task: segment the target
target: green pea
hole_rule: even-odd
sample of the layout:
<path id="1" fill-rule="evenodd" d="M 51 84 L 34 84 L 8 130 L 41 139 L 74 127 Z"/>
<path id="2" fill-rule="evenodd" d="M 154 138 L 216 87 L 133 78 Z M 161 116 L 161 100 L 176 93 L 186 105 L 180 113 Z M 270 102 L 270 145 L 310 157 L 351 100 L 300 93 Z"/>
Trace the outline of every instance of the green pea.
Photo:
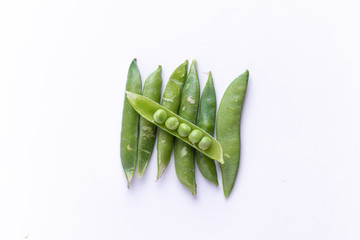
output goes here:
<path id="1" fill-rule="evenodd" d="M 200 140 L 200 141 L 198 145 L 200 149 L 205 150 L 209 148 L 212 142 L 210 138 L 206 136 L 204 137 Z"/>
<path id="2" fill-rule="evenodd" d="M 155 121 L 160 124 L 163 124 L 167 118 L 167 115 L 165 111 L 161 109 L 160 109 L 156 111 L 153 116 Z"/>
<path id="3" fill-rule="evenodd" d="M 209 72 L 208 80 L 204 88 L 201 96 L 199 112 L 198 121 L 197 125 L 204 130 L 209 134 L 213 136 L 215 127 L 216 113 L 216 96 L 215 89 L 211 72 Z M 196 157 L 197 165 L 202 175 L 208 180 L 218 186 L 217 172 L 216 168 L 215 161 L 199 151 L 196 151 Z M 199 145 L 200 148 L 200 142 Z"/>
<path id="4" fill-rule="evenodd" d="M 170 117 L 166 120 L 165 125 L 166 127 L 171 130 L 176 130 L 178 127 L 179 126 L 179 122 L 177 118 L 175 117 Z"/>
<path id="5" fill-rule="evenodd" d="M 237 174 L 239 166 L 240 158 L 241 141 L 240 140 L 240 128 L 241 112 L 247 88 L 249 73 L 247 69 L 243 74 L 236 78 L 229 86 L 225 92 L 221 101 L 218 112 L 217 119 L 216 132 L 217 138 L 223 148 L 223 152 L 225 163 L 220 166 L 222 175 L 223 189 L 225 197 L 228 197 L 233 187 Z"/>
<path id="6" fill-rule="evenodd" d="M 191 127 L 185 123 L 181 123 L 179 126 L 179 128 L 177 130 L 178 134 L 183 137 L 187 137 L 191 131 Z"/>
<path id="7" fill-rule="evenodd" d="M 202 132 L 198 130 L 193 130 L 189 135 L 188 139 L 189 137 L 189 139 L 193 144 L 198 143 L 203 136 Z"/>
<path id="8" fill-rule="evenodd" d="M 186 61 L 176 68 L 170 77 L 165 89 L 162 99 L 161 105 L 165 107 L 174 113 L 177 113 L 180 103 L 181 92 L 185 81 L 187 76 L 188 61 Z M 166 130 L 159 129 L 158 133 L 157 144 L 157 180 L 159 179 L 165 170 L 169 163 L 173 149 L 174 140 L 174 136 L 165 131 Z"/>
<path id="9" fill-rule="evenodd" d="M 124 103 L 122 119 L 121 141 L 120 148 L 121 161 L 127 180 L 128 189 L 130 187 L 130 183 L 132 180 L 135 172 L 137 159 L 138 138 L 139 126 L 139 114 L 135 111 L 133 107 L 130 103 L 128 98 L 125 96 Z M 142 83 L 140 73 L 136 63 L 136 59 L 134 59 L 131 64 L 129 68 L 126 85 L 126 90 L 131 91 L 138 94 L 141 94 L 142 88 Z"/>
<path id="10" fill-rule="evenodd" d="M 223 163 L 223 154 L 222 148 L 218 141 L 205 131 L 194 124 L 190 122 L 166 108 L 160 105 L 154 101 L 148 98 L 138 94 L 130 92 L 126 92 L 126 95 L 129 102 L 133 107 L 142 117 L 151 122 L 163 130 L 180 140 L 188 146 L 192 152 L 194 148 L 212 159 L 217 161 Z M 181 137 L 176 130 L 172 130 L 168 128 L 163 124 L 159 124 L 154 120 L 153 116 L 155 112 L 160 109 L 164 110 L 169 117 L 177 120 L 174 121 L 178 121 L 178 124 L 184 123 L 188 125 L 193 129 L 196 129 L 202 132 L 203 136 L 211 138 L 212 142 L 211 146 L 206 150 L 201 150 L 198 146 L 191 143 L 188 138 Z"/>
<path id="11" fill-rule="evenodd" d="M 140 130 L 139 134 L 138 153 L 138 174 L 140 177 L 144 174 L 150 160 L 153 151 L 156 138 L 156 125 L 155 125 L 144 118 L 140 116 L 139 130 Z M 161 96 L 162 78 L 161 76 L 162 72 L 162 68 L 160 65 L 146 80 L 144 85 L 143 92 L 143 96 L 147 97 L 159 103 Z"/>

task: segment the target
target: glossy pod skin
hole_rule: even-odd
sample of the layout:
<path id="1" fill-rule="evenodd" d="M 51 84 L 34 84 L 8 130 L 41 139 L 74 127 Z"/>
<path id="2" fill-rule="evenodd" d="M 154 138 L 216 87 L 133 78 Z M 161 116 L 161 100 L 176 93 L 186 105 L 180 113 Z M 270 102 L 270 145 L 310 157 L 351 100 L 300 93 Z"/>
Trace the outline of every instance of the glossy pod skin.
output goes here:
<path id="1" fill-rule="evenodd" d="M 139 134 L 138 155 L 138 175 L 142 177 L 147 167 L 152 154 L 155 142 L 156 136 L 156 126 L 144 118 L 140 116 Z M 146 79 L 143 90 L 143 96 L 147 97 L 152 100 L 159 103 L 160 101 L 161 95 L 162 79 L 161 75 L 162 71 L 162 67 L 160 65 L 155 72 L 154 72 Z"/>
<path id="2" fill-rule="evenodd" d="M 121 143 L 120 147 L 121 151 L 121 161 L 127 180 L 128 189 L 130 187 L 130 183 L 134 175 L 136 167 L 137 155 L 138 138 L 139 126 L 139 115 L 134 109 L 125 96 L 124 103 L 121 136 Z M 136 63 L 136 59 L 134 59 L 131 64 L 129 68 L 127 79 L 126 87 L 126 91 L 130 91 L 141 95 L 142 85 L 140 73 Z"/>
<path id="3" fill-rule="evenodd" d="M 186 120 L 178 115 L 172 112 L 155 102 L 150 99 L 138 94 L 130 92 L 126 92 L 126 95 L 130 103 L 139 114 L 147 120 L 159 127 L 165 131 L 178 139 L 180 139 L 192 147 L 208 156 L 213 159 L 223 164 L 223 153 L 222 148 L 218 141 L 211 136 L 202 129 Z M 173 117 L 177 119 L 180 124 L 185 123 L 189 125 L 192 129 L 196 129 L 202 131 L 203 135 L 211 139 L 211 144 L 209 148 L 205 150 L 201 150 L 198 146 L 198 144 L 193 144 L 189 141 L 187 137 L 182 137 L 178 134 L 177 130 L 171 130 L 166 127 L 164 123 L 158 123 L 155 121 L 153 116 L 155 112 L 159 110 L 159 109 L 164 110 L 168 116 L 168 119 Z"/>
<path id="4" fill-rule="evenodd" d="M 174 113 L 177 113 L 180 103 L 181 92 L 187 75 L 188 62 L 187 60 L 183 63 L 172 73 L 164 91 L 161 105 L 168 109 Z M 157 146 L 157 164 L 158 168 L 157 175 L 157 180 L 160 178 L 168 165 L 170 160 L 174 142 L 174 136 L 165 131 L 166 130 L 159 129 L 158 133 Z"/>
<path id="5" fill-rule="evenodd" d="M 194 152 L 193 148 L 184 142 L 177 138 L 174 145 L 175 167 L 177 176 L 181 183 L 187 187 L 191 191 L 193 195 L 196 195 L 195 168 Z M 198 75 L 196 65 L 196 61 L 194 60 L 191 65 L 184 87 L 181 97 L 180 106 L 178 114 L 185 119 L 194 124 L 196 123 L 199 102 L 200 96 L 200 87 Z M 193 134 L 190 132 L 189 137 Z"/>
<path id="6" fill-rule="evenodd" d="M 241 112 L 247 88 L 249 73 L 247 69 L 243 74 L 236 78 L 229 86 L 224 94 L 219 107 L 217 118 L 216 136 L 221 145 L 222 145 L 224 158 L 224 164 L 220 165 L 222 175 L 223 189 L 225 197 L 228 197 L 233 187 L 237 174 L 239 166 L 240 158 L 241 141 L 240 140 L 240 128 Z"/>
<path id="7" fill-rule="evenodd" d="M 198 126 L 203 129 L 208 133 L 213 136 L 215 127 L 216 113 L 216 95 L 211 72 L 209 72 L 208 80 L 204 88 L 201 96 L 199 113 L 198 120 Z M 208 180 L 218 186 L 218 183 L 216 167 L 214 160 L 211 159 L 202 153 L 197 151 L 196 154 L 196 159 L 198 167 L 203 176 Z"/>

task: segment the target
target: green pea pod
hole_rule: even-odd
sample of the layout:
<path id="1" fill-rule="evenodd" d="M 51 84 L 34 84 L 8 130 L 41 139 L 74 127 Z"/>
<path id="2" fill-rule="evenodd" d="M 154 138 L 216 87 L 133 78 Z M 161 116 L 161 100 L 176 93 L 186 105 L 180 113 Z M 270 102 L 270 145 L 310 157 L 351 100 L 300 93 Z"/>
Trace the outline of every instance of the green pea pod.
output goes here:
<path id="1" fill-rule="evenodd" d="M 154 124 L 173 136 L 181 140 L 202 153 L 211 158 L 221 163 L 224 163 L 223 158 L 223 154 L 222 148 L 219 142 L 209 134 L 207 132 L 183 118 L 148 98 L 138 94 L 130 92 L 126 92 L 126 95 L 129 102 L 138 113 L 147 120 Z M 167 120 L 171 119 L 176 118 L 177 122 L 177 126 L 184 124 L 189 125 L 192 130 L 200 131 L 204 138 L 209 138 L 211 142 L 210 147 L 204 150 L 199 147 L 199 143 L 193 144 L 187 137 L 183 137 L 176 131 L 179 129 L 174 129 L 166 127 L 168 120 L 162 123 L 156 122 L 154 116 L 159 110 L 164 111 L 167 116 Z"/>
<path id="2" fill-rule="evenodd" d="M 156 126 L 144 118 L 140 116 L 140 127 L 138 151 L 138 175 L 143 176 L 148 164 L 152 154 L 155 142 L 156 136 Z M 161 95 L 162 79 L 161 75 L 162 71 L 162 67 L 160 65 L 155 72 L 154 72 L 146 79 L 143 90 L 143 96 L 147 97 L 152 100 L 159 103 L 160 101 Z"/>
<path id="3" fill-rule="evenodd" d="M 187 187 L 191 191 L 193 195 L 196 195 L 195 168 L 194 152 L 193 148 L 179 139 L 175 139 L 174 151 L 175 161 L 175 167 L 177 176 L 181 183 Z M 182 94 L 180 104 L 179 115 L 190 122 L 194 124 L 196 123 L 200 94 L 200 87 L 198 75 L 196 65 L 196 61 L 194 60 L 191 65 L 185 84 Z"/>
<path id="4" fill-rule="evenodd" d="M 183 63 L 172 73 L 164 91 L 161 105 L 173 112 L 177 114 L 180 103 L 181 92 L 187 75 L 188 62 L 187 60 Z M 157 175 L 157 180 L 160 178 L 168 165 L 170 161 L 171 155 L 173 148 L 174 138 L 172 135 L 161 129 L 160 128 L 158 132 L 157 147 L 157 164 L 158 168 Z"/>
<path id="5" fill-rule="evenodd" d="M 215 126 L 216 114 L 216 95 L 211 72 L 209 72 L 208 80 L 205 86 L 201 96 L 199 113 L 198 122 L 198 126 L 203 129 L 211 135 L 213 135 Z M 214 161 L 205 155 L 200 152 L 196 152 L 196 160 L 200 171 L 205 178 L 213 183 L 218 186 L 217 174 L 216 170 L 216 166 Z"/>
<path id="6" fill-rule="evenodd" d="M 121 136 L 121 160 L 124 171 L 127 179 L 128 187 L 130 189 L 130 183 L 134 175 L 136 167 L 137 155 L 138 138 L 139 126 L 139 114 L 137 113 L 129 102 L 128 98 L 125 97 L 124 101 L 123 114 Z M 142 87 L 142 83 L 140 73 L 136 63 L 136 59 L 134 59 L 130 65 L 128 73 L 126 86 L 126 90 L 139 94 L 141 94 Z"/>
<path id="7" fill-rule="evenodd" d="M 236 78 L 229 86 L 225 92 L 219 107 L 217 119 L 216 136 L 223 148 L 224 162 L 225 163 L 220 166 L 222 175 L 223 189 L 225 197 L 228 197 L 233 187 L 237 174 L 239 166 L 240 158 L 241 141 L 240 138 L 240 130 L 241 112 L 247 88 L 249 73 L 247 69 L 243 74 Z"/>

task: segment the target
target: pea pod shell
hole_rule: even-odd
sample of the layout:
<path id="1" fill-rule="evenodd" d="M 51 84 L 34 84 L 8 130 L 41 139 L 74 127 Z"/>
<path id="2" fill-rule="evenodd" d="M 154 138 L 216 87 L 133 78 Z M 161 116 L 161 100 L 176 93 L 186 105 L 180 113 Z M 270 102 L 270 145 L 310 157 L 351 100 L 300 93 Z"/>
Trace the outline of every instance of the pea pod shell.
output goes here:
<path id="1" fill-rule="evenodd" d="M 138 175 L 141 176 L 143 175 L 147 167 L 152 154 L 155 142 L 156 136 L 156 126 L 142 117 L 140 117 L 139 130 L 138 159 Z M 151 74 L 146 80 L 144 86 L 143 92 L 143 96 L 145 96 L 157 102 L 160 102 L 161 94 L 162 79 L 161 75 L 163 67 L 159 66 L 156 71 Z"/>
<path id="2" fill-rule="evenodd" d="M 136 167 L 137 157 L 138 138 L 139 126 L 139 115 L 134 109 L 125 96 L 124 103 L 122 119 L 121 141 L 120 148 L 121 162 L 127 179 L 128 187 L 130 189 L 130 183 L 134 175 Z M 126 90 L 141 94 L 142 89 L 142 85 L 140 73 L 136 63 L 136 59 L 134 59 L 131 64 L 129 68 L 127 79 Z"/>
<path id="3" fill-rule="evenodd" d="M 199 114 L 198 121 L 197 125 L 212 135 L 214 134 L 216 115 L 216 95 L 211 72 L 209 72 L 208 80 L 205 86 L 201 96 Z M 217 174 L 216 170 L 216 166 L 214 161 L 203 154 L 197 151 L 196 155 L 196 159 L 198 167 L 203 176 L 208 180 L 218 186 Z"/>
<path id="4" fill-rule="evenodd" d="M 126 95 L 130 103 L 139 114 L 146 119 L 172 135 L 176 137 L 212 159 L 213 159 L 221 163 L 224 163 L 223 159 L 222 148 L 219 142 L 204 130 L 195 125 L 181 117 L 164 107 L 148 98 L 138 94 L 132 92 L 126 91 Z M 170 130 L 165 127 L 165 124 L 160 124 L 156 123 L 153 117 L 154 113 L 159 109 L 163 109 L 167 113 L 168 117 L 176 117 L 179 121 L 179 123 L 185 123 L 189 125 L 193 129 L 197 129 L 201 131 L 204 136 L 208 136 L 212 141 L 211 146 L 205 151 L 198 148 L 197 144 L 193 144 L 185 137 L 181 137 L 177 132 L 177 130 Z"/>
<path id="5" fill-rule="evenodd" d="M 188 145 L 179 139 L 175 139 L 174 150 L 174 160 L 176 173 L 179 181 L 191 191 L 193 195 L 196 195 L 196 189 L 197 187 L 195 177 L 195 165 L 194 150 Z M 200 96 L 200 86 L 198 74 L 195 60 L 193 60 L 188 73 L 182 93 L 178 115 L 182 117 L 190 122 L 195 124 L 197 118 L 198 108 Z M 194 144 L 198 144 L 197 137 L 203 136 L 202 132 L 197 130 L 193 130 L 187 138 Z"/>
<path id="6" fill-rule="evenodd" d="M 188 61 L 186 61 L 176 68 L 170 77 L 164 91 L 161 105 L 167 108 L 172 112 L 177 113 L 180 104 L 181 92 L 183 88 L 183 85 L 186 79 L 187 73 Z M 174 141 L 174 137 L 172 135 L 161 129 L 160 128 L 158 132 L 157 145 L 157 165 L 158 169 L 157 174 L 157 180 L 160 178 L 168 165 L 169 164 L 173 148 Z"/>
<path id="7" fill-rule="evenodd" d="M 220 166 L 222 175 L 223 189 L 225 197 L 228 197 L 233 187 L 238 171 L 240 160 L 241 141 L 240 138 L 240 130 L 241 112 L 247 87 L 249 73 L 247 70 L 243 74 L 236 78 L 228 87 L 224 94 L 220 104 L 217 117 L 216 132 L 216 136 L 218 140 L 223 148 L 224 158 L 225 163 Z"/>

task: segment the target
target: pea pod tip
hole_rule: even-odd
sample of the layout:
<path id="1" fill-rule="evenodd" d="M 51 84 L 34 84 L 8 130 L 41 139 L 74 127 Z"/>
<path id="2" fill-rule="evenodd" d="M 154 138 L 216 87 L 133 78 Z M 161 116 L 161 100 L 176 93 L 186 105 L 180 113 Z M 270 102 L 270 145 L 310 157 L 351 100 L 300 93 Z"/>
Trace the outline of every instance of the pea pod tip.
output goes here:
<path id="1" fill-rule="evenodd" d="M 244 73 L 248 76 L 247 77 L 249 76 L 249 70 L 247 68 Z"/>
<path id="2" fill-rule="evenodd" d="M 129 98 L 133 97 L 134 95 L 134 93 L 129 91 L 125 91 L 126 97 Z"/>
<path id="3" fill-rule="evenodd" d="M 130 184 L 132 180 L 133 176 L 129 176 L 129 178 L 127 178 L 127 187 L 129 191 L 130 189 Z M 128 177 L 128 176 L 127 175 L 127 177 Z"/>

